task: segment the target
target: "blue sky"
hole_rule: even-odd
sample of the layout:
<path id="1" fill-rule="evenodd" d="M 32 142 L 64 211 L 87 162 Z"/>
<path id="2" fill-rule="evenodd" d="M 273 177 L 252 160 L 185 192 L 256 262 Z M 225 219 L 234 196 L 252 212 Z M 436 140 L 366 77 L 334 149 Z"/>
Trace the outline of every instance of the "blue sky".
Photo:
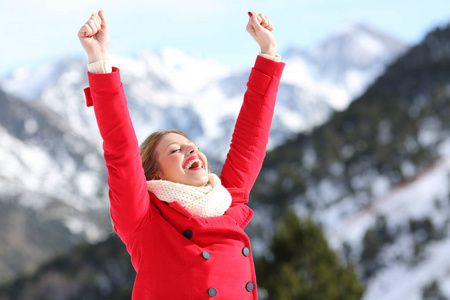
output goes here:
<path id="1" fill-rule="evenodd" d="M 275 24 L 274 34 L 278 40 L 280 53 L 290 45 L 298 45 L 306 48 L 315 44 L 336 29 L 354 20 L 362 20 L 391 35 L 409 43 L 416 43 L 430 30 L 437 26 L 448 24 L 450 20 L 450 5 L 448 0 L 407 1 L 401 0 L 391 1 L 310 0 L 224 0 L 162 1 L 140 0 L 82 0 L 72 1 L 50 0 L 9 0 L 0 2 L 0 33 L 2 40 L 0 50 L 0 75 L 6 74 L 9 70 L 21 66 L 28 66 L 60 56 L 84 55 L 76 36 L 78 30 L 93 12 L 103 8 L 111 30 L 111 42 L 110 53 L 123 56 L 133 56 L 145 51 L 157 49 L 166 46 L 173 46 L 186 52 L 218 60 L 230 65 L 238 66 L 252 63 L 259 47 L 246 32 L 245 27 L 248 19 L 247 11 L 251 10 L 267 14 Z"/>

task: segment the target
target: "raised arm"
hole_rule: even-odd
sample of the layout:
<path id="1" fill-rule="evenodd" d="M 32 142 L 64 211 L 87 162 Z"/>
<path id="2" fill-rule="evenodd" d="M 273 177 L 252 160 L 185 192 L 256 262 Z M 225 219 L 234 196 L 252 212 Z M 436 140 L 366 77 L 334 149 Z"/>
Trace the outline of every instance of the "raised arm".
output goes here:
<path id="1" fill-rule="evenodd" d="M 100 132 L 103 139 L 104 156 L 108 170 L 109 195 L 111 206 L 111 215 L 116 232 L 123 237 L 138 229 L 149 217 L 149 201 L 146 182 L 139 151 L 138 143 L 130 117 L 125 96 L 118 68 L 108 68 L 109 30 L 102 11 L 97 14 L 93 14 L 89 20 L 78 32 L 78 36 L 88 56 L 90 62 L 88 75 L 90 88 L 85 89 L 88 106 L 93 105 Z"/>
<path id="2" fill-rule="evenodd" d="M 241 188 L 250 191 L 260 171 L 265 156 L 277 93 L 282 72 L 284 67 L 284 63 L 277 62 L 280 57 L 276 54 L 277 43 L 271 32 L 274 28 L 269 18 L 261 14 L 249 13 L 250 17 L 247 30 L 258 43 L 260 45 L 262 55 L 258 56 L 250 75 L 243 103 L 235 127 L 233 134 L 230 148 L 221 175 L 221 180 L 225 187 L 230 188 Z"/>

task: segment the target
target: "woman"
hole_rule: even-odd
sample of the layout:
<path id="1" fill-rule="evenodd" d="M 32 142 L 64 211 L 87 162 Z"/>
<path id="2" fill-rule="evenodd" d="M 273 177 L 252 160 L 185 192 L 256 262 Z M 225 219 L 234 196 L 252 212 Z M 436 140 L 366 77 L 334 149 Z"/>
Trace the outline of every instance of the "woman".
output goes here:
<path id="1" fill-rule="evenodd" d="M 118 68 L 111 67 L 108 59 L 109 31 L 103 12 L 93 15 L 80 30 L 78 36 L 89 58 L 88 73 L 90 87 L 85 90 L 88 106 L 93 105 L 100 132 L 104 141 L 104 155 L 107 166 L 111 215 L 115 230 L 126 246 L 137 274 L 133 290 L 133 299 L 235 299 L 257 299 L 256 280 L 249 238 L 243 231 L 254 213 L 247 205 L 249 193 L 260 170 L 265 154 L 277 91 L 284 64 L 276 53 L 277 43 L 271 32 L 273 28 L 271 20 L 262 14 L 249 13 L 250 18 L 246 29 L 262 48 L 250 75 L 243 103 L 235 128 L 229 152 L 220 176 L 209 174 L 207 158 L 183 132 L 175 130 L 158 131 L 149 136 L 139 148 L 130 118 Z"/>

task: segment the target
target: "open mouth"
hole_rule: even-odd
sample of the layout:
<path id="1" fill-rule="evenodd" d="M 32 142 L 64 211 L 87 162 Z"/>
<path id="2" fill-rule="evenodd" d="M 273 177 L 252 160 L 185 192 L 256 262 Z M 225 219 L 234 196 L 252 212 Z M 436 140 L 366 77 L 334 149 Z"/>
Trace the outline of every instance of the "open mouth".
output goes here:
<path id="1" fill-rule="evenodd" d="M 186 161 L 183 165 L 183 169 L 187 170 L 191 170 L 202 169 L 203 167 L 201 160 L 197 157 L 195 155 L 187 160 Z"/>

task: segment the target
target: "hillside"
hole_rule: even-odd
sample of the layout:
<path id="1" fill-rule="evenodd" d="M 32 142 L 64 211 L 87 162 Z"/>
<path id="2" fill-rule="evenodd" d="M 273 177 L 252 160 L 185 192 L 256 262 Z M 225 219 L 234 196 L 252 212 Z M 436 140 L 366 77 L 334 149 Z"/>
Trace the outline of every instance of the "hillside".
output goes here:
<path id="1" fill-rule="evenodd" d="M 29 300 L 42 299 L 51 300 L 74 299 L 111 300 L 130 299 L 131 292 L 135 274 L 124 246 L 117 236 L 110 236 L 108 239 L 93 246 L 85 243 L 80 244 L 64 255 L 57 257 L 51 261 L 42 265 L 34 275 L 23 277 L 10 285 L 0 286 L 0 300 L 12 299 Z"/>
<path id="2" fill-rule="evenodd" d="M 23 102 L 0 91 L 0 158 L 0 219 L 2 231 L 0 235 L 0 282 L 11 279 L 18 273 L 33 271 L 37 265 L 57 254 L 66 251 L 82 241 L 96 241 L 105 234 L 105 229 L 108 223 L 106 203 L 101 201 L 106 197 L 106 188 L 101 186 L 100 182 L 105 180 L 106 174 L 102 167 L 100 154 L 96 147 L 82 137 L 69 132 L 66 125 L 51 112 L 37 103 Z"/>
<path id="3" fill-rule="evenodd" d="M 252 206 L 258 210 L 275 212 L 285 209 L 294 209 L 300 216 L 311 216 L 320 223 L 335 247 L 345 259 L 358 265 L 361 276 L 369 286 L 364 299 L 421 299 L 421 291 L 434 283 L 443 286 L 449 296 L 448 283 L 450 279 L 447 264 L 438 264 L 434 257 L 445 248 L 449 241 L 448 233 L 450 220 L 448 201 L 450 194 L 448 160 L 450 153 L 450 27 L 437 29 L 426 36 L 423 41 L 397 60 L 357 99 L 345 111 L 336 113 L 326 124 L 317 128 L 310 134 L 301 134 L 269 153 L 258 181 L 254 189 Z M 265 220 L 259 219 L 260 227 L 268 228 Z M 377 209 L 379 201 L 385 201 L 383 206 Z M 406 282 L 416 282 L 413 289 Z M 252 232 L 266 232 L 254 228 Z M 262 240 L 268 237 L 260 234 Z M 404 280 L 405 285 L 398 284 Z"/>

